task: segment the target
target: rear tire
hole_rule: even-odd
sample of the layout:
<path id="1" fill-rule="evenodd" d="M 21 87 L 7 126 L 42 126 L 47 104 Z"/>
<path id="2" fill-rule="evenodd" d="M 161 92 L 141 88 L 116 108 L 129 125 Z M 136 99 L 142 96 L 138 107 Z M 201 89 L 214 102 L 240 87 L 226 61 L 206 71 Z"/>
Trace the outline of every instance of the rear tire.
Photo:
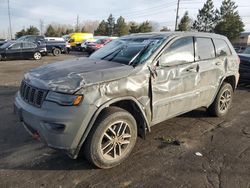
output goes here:
<path id="1" fill-rule="evenodd" d="M 43 57 L 42 56 L 40 52 L 35 52 L 33 56 L 33 57 L 35 60 L 39 60 Z"/>
<path id="2" fill-rule="evenodd" d="M 111 168 L 118 165 L 122 162 L 128 157 L 132 150 L 136 142 L 137 134 L 137 127 L 136 122 L 133 116 L 127 111 L 117 107 L 110 107 L 103 110 L 101 114 L 96 121 L 85 142 L 83 150 L 85 157 L 92 163 L 96 166 L 100 168 Z"/>
<path id="3" fill-rule="evenodd" d="M 61 50 L 58 48 L 54 48 L 52 52 L 54 56 L 59 56 L 61 54 Z"/>
<path id="4" fill-rule="evenodd" d="M 231 85 L 231 84 L 224 82 L 221 87 L 214 101 L 208 109 L 209 114 L 213 116 L 221 117 L 227 114 L 227 113 L 231 106 L 233 97 L 233 89 Z"/>

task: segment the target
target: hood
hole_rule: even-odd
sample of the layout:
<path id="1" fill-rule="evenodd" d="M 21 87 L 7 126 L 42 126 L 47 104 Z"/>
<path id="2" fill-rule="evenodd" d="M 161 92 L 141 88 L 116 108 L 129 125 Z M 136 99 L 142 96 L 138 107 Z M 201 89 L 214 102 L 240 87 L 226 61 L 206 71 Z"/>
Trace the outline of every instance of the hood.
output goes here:
<path id="1" fill-rule="evenodd" d="M 98 60 L 86 58 L 77 59 L 59 62 L 46 65 L 36 68 L 25 74 L 25 80 L 30 84 L 36 87 L 43 89 L 56 91 L 66 93 L 73 93 L 86 85 L 96 84 L 102 82 L 120 78 L 128 76 L 134 69 L 133 67 L 119 63 L 103 60 Z"/>

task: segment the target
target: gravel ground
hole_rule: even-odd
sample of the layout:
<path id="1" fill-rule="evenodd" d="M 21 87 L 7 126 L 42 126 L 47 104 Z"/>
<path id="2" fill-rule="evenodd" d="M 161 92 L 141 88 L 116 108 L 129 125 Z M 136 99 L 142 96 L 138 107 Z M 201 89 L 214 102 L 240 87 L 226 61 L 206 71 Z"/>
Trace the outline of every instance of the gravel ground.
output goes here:
<path id="1" fill-rule="evenodd" d="M 48 56 L 39 61 L 29 60 L 8 61 L 0 62 L 0 187 L 55 187 L 62 188 L 67 187 L 71 188 L 76 187 L 171 187 L 190 188 L 196 187 L 200 188 L 204 187 L 227 188 L 250 188 L 250 88 L 247 84 L 239 86 L 235 93 L 234 98 L 233 106 L 228 115 L 223 118 L 219 118 L 209 117 L 204 109 L 198 109 L 188 113 L 161 123 L 153 127 L 151 133 L 147 135 L 146 140 L 138 138 L 137 143 L 130 157 L 123 163 L 119 166 L 108 170 L 97 169 L 93 166 L 89 164 L 82 158 L 75 160 L 70 159 L 64 154 L 46 147 L 41 143 L 32 139 L 18 121 L 16 117 L 13 113 L 13 103 L 14 97 L 24 73 L 33 68 L 45 64 L 66 59 L 80 57 L 82 54 L 75 53 L 68 55 L 62 55 L 58 57 Z M 168 143 L 170 140 L 178 140 L 173 144 Z M 195 155 L 198 151 L 202 156 Z"/>

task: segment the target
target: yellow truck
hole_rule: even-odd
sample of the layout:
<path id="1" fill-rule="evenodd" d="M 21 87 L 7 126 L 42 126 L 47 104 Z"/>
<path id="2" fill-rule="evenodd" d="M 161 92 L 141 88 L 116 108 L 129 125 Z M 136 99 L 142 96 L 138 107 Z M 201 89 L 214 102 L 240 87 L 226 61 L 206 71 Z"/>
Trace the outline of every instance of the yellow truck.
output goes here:
<path id="1" fill-rule="evenodd" d="M 93 34 L 91 33 L 73 33 L 69 34 L 69 42 L 72 49 L 76 49 L 81 47 L 81 42 L 82 44 L 85 40 L 89 39 L 92 39 L 93 38 Z"/>

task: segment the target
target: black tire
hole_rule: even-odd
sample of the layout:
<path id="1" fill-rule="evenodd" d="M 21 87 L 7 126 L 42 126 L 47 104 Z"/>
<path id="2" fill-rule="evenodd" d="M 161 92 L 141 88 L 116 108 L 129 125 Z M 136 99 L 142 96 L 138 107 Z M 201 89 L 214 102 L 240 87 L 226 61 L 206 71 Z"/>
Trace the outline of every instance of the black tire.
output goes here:
<path id="1" fill-rule="evenodd" d="M 58 48 L 54 48 L 52 52 L 53 55 L 55 56 L 59 56 L 61 54 L 61 50 Z"/>
<path id="2" fill-rule="evenodd" d="M 41 53 L 40 52 L 36 52 L 33 54 L 33 58 L 36 60 L 40 60 L 42 57 Z"/>
<path id="3" fill-rule="evenodd" d="M 222 117 L 222 116 L 226 115 L 231 106 L 233 98 L 233 89 L 231 85 L 231 84 L 224 82 L 221 87 L 214 101 L 208 109 L 209 114 L 212 116 Z M 227 95 L 228 95 L 228 97 L 224 96 Z"/>
<path id="4" fill-rule="evenodd" d="M 101 114 L 98 118 L 88 136 L 84 144 L 83 153 L 87 160 L 88 160 L 96 166 L 100 168 L 104 168 L 106 169 L 111 168 L 118 165 L 122 162 L 128 157 L 132 150 L 136 142 L 137 134 L 137 127 L 136 122 L 132 115 L 127 111 L 117 107 L 110 107 L 103 110 Z"/>

